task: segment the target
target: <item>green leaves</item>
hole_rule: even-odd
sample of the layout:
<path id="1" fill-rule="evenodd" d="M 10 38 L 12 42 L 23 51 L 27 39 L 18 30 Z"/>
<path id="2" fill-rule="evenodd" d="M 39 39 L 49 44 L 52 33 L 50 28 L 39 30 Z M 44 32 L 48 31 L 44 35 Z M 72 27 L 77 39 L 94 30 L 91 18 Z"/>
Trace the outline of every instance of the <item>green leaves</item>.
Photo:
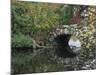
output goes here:
<path id="1" fill-rule="evenodd" d="M 12 7 L 12 31 L 13 33 L 20 32 L 24 34 L 29 34 L 31 32 L 37 32 L 39 30 L 47 30 L 56 25 L 59 24 L 59 13 L 56 13 L 56 8 L 54 8 L 50 9 L 52 8 L 47 5 L 49 4 L 35 3 L 27 3 L 27 7 L 25 7 L 26 3 L 21 3 L 15 2 L 14 6 L 13 4 Z M 26 31 L 27 29 L 27 33 Z"/>
<path id="2" fill-rule="evenodd" d="M 73 5 L 64 5 L 61 9 L 60 11 L 61 15 L 60 19 L 60 23 L 63 25 L 69 24 L 69 20 L 73 15 Z"/>
<path id="3" fill-rule="evenodd" d="M 20 33 L 20 34 L 13 35 L 12 40 L 11 38 L 12 47 L 32 47 L 32 38 L 29 36 L 24 35 Z"/>

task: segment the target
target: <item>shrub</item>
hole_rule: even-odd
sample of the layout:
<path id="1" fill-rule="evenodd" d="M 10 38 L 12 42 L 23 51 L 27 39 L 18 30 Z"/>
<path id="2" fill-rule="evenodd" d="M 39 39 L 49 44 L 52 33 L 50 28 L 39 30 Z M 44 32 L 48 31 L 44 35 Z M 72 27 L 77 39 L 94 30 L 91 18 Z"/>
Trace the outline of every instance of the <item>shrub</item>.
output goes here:
<path id="1" fill-rule="evenodd" d="M 21 34 L 14 34 L 12 37 L 11 41 L 12 47 L 31 47 L 32 45 L 32 38 L 30 36 Z"/>

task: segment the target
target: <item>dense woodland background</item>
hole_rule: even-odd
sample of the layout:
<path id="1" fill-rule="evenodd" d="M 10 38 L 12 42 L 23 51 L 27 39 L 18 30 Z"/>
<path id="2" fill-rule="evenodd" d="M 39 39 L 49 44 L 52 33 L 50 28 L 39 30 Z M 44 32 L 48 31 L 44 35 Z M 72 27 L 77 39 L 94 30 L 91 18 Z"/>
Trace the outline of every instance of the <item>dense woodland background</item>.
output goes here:
<path id="1" fill-rule="evenodd" d="M 88 70 L 95 69 L 96 67 L 96 7 L 94 6 L 75 5 L 60 4 L 48 3 L 27 2 L 21 2 L 14 0 L 12 0 L 11 11 L 11 18 L 12 22 L 11 27 L 11 37 L 12 55 L 12 59 L 11 63 L 12 65 L 11 70 L 12 68 L 12 74 L 23 73 L 31 73 L 46 72 L 63 71 L 82 70 Z M 45 46 L 50 45 L 49 40 L 48 40 L 50 37 L 50 32 L 55 32 L 55 30 L 54 29 L 60 26 L 65 25 L 69 25 L 70 28 L 72 27 L 70 25 L 74 25 L 72 24 L 77 24 L 76 29 L 72 29 L 73 32 L 78 32 L 78 34 L 77 38 L 81 41 L 82 46 L 82 50 L 79 56 L 79 61 L 76 63 L 72 62 L 69 64 L 61 64 L 59 61 L 53 60 L 53 57 L 50 57 L 49 52 L 52 49 L 41 49 L 37 50 L 31 49 L 29 48 L 33 48 L 33 38 L 36 42 L 36 43 L 42 46 Z M 60 63 L 57 63 L 58 62 Z"/>

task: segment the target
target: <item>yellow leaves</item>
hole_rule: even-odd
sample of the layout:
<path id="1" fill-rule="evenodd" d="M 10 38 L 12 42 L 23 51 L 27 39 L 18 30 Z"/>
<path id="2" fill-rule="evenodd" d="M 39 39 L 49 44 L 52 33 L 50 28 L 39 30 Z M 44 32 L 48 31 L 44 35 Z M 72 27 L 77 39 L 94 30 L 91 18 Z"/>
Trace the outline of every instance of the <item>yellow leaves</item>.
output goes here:
<path id="1" fill-rule="evenodd" d="M 37 29 L 44 30 L 50 28 L 50 25 L 45 23 L 46 24 L 35 25 L 36 30 Z"/>
<path id="2" fill-rule="evenodd" d="M 81 36 L 83 37 L 87 37 L 92 33 L 90 32 L 85 32 L 87 33 L 82 33 Z"/>
<path id="3" fill-rule="evenodd" d="M 89 42 L 86 47 L 87 48 L 89 48 L 91 45 Z"/>
<path id="4" fill-rule="evenodd" d="M 94 45 L 96 42 L 95 38 L 93 41 Z"/>
<path id="5" fill-rule="evenodd" d="M 95 32 L 95 31 L 96 27 L 95 29 L 96 19 L 96 10 L 95 6 L 92 7 L 91 5 L 88 9 L 88 15 L 89 13 L 88 20 L 88 27 L 91 32 Z"/>
<path id="6" fill-rule="evenodd" d="M 94 34 L 96 30 L 94 27 L 91 29 L 89 28 L 91 27 L 88 27 L 88 31 L 86 32 L 82 32 L 79 36 L 81 40 L 83 47 L 89 49 L 93 47 L 94 47 L 95 43 L 96 43 L 96 39 L 94 35 Z"/>
<path id="7" fill-rule="evenodd" d="M 90 48 L 91 47 L 95 44 L 96 44 L 96 39 L 94 38 L 89 39 L 90 42 L 87 43 L 89 44 L 86 44 L 86 48 Z"/>
<path id="8" fill-rule="evenodd" d="M 88 30 L 87 35 L 91 35 L 92 33 L 93 32 L 89 31 Z"/>

